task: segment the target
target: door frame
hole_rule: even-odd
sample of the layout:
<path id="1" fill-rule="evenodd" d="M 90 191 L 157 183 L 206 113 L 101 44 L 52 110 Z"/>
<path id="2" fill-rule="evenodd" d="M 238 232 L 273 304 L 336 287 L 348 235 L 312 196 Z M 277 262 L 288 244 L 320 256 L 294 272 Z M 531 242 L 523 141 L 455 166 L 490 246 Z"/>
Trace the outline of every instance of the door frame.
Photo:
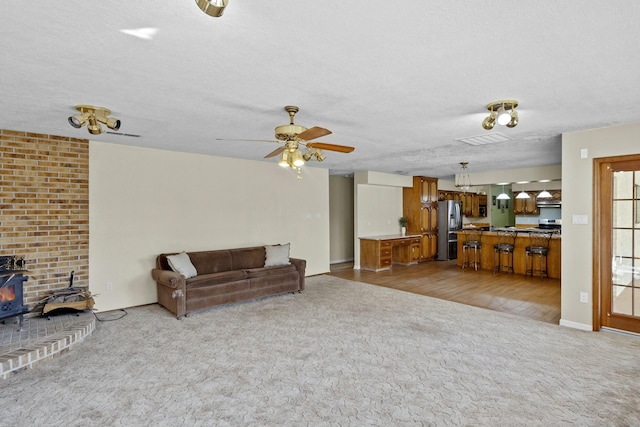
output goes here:
<path id="1" fill-rule="evenodd" d="M 601 231 L 607 226 L 606 233 L 610 232 L 612 223 L 603 221 L 604 206 L 601 202 L 601 198 L 608 194 L 610 198 L 612 194 L 612 188 L 603 188 L 601 181 L 603 177 L 602 167 L 608 163 L 619 163 L 633 161 L 640 161 L 640 154 L 615 156 L 593 159 L 593 199 L 592 203 L 593 207 L 592 251 L 593 255 L 592 276 L 592 327 L 594 331 L 599 331 L 602 327 L 601 317 L 602 303 L 602 290 L 601 281 L 604 273 L 611 272 L 610 261 L 603 258 L 604 244 L 611 244 L 611 236 L 603 238 Z M 605 267 L 606 263 L 609 262 L 609 267 Z"/>

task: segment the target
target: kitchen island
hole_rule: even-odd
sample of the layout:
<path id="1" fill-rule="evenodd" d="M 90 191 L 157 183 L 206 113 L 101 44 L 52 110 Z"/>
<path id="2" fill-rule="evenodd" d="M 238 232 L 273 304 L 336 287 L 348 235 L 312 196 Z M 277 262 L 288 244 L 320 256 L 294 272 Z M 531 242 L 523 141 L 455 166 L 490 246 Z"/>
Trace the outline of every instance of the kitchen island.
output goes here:
<path id="1" fill-rule="evenodd" d="M 529 237 L 530 233 L 542 232 L 546 231 L 535 228 L 518 228 L 514 230 L 517 232 L 515 244 L 513 260 L 513 266 L 515 274 L 526 274 L 526 258 L 525 249 L 530 243 Z M 494 231 L 484 231 L 481 238 L 481 268 L 487 270 L 493 270 L 494 264 L 494 245 L 498 243 L 498 231 L 501 229 L 494 229 Z M 548 278 L 561 279 L 561 237 L 560 233 L 554 233 L 550 242 L 550 247 L 547 259 Z M 465 239 L 464 230 L 458 232 L 458 253 L 457 264 L 461 267 L 463 262 L 462 255 L 462 245 Z M 502 262 L 504 266 L 505 259 L 503 258 Z"/>

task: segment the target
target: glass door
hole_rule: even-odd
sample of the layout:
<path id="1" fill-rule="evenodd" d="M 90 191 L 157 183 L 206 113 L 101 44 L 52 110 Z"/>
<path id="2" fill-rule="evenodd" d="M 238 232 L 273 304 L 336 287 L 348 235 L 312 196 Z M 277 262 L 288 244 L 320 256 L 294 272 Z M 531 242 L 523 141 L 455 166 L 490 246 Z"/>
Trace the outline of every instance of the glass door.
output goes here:
<path id="1" fill-rule="evenodd" d="M 621 160 L 602 163 L 600 167 L 600 206 L 602 219 L 598 226 L 601 240 L 600 253 L 600 322 L 601 326 L 636 332 L 640 332 L 640 160 Z"/>

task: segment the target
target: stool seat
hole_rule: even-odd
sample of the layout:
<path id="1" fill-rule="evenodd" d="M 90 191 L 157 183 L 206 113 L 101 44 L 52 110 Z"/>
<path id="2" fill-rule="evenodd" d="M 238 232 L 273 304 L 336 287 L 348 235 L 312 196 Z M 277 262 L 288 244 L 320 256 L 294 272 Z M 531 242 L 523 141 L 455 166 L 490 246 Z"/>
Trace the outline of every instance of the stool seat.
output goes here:
<path id="1" fill-rule="evenodd" d="M 508 273 L 514 273 L 513 264 L 513 258 L 515 247 L 515 241 L 518 233 L 514 230 L 509 230 L 507 231 L 498 231 L 498 243 L 494 245 L 494 267 L 493 272 L 505 271 Z M 502 261 L 503 255 L 506 255 L 506 262 L 503 266 Z"/>

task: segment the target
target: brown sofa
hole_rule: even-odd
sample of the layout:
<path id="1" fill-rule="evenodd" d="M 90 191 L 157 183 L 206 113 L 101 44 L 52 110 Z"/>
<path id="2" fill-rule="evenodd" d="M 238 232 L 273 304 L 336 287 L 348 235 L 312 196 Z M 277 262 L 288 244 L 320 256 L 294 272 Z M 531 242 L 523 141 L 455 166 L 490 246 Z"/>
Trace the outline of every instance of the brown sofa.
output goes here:
<path id="1" fill-rule="evenodd" d="M 156 259 L 156 267 L 152 271 L 152 277 L 157 282 L 158 303 L 174 313 L 179 319 L 194 311 L 217 305 L 288 292 L 300 292 L 304 289 L 305 279 L 306 260 L 288 257 L 288 244 L 285 258 L 275 262 L 268 262 L 267 255 L 270 249 L 281 249 L 279 245 L 193 252 L 187 252 L 188 258 L 198 274 L 193 277 L 187 278 L 182 274 L 173 270 L 167 258 L 170 254 L 161 254 Z"/>

